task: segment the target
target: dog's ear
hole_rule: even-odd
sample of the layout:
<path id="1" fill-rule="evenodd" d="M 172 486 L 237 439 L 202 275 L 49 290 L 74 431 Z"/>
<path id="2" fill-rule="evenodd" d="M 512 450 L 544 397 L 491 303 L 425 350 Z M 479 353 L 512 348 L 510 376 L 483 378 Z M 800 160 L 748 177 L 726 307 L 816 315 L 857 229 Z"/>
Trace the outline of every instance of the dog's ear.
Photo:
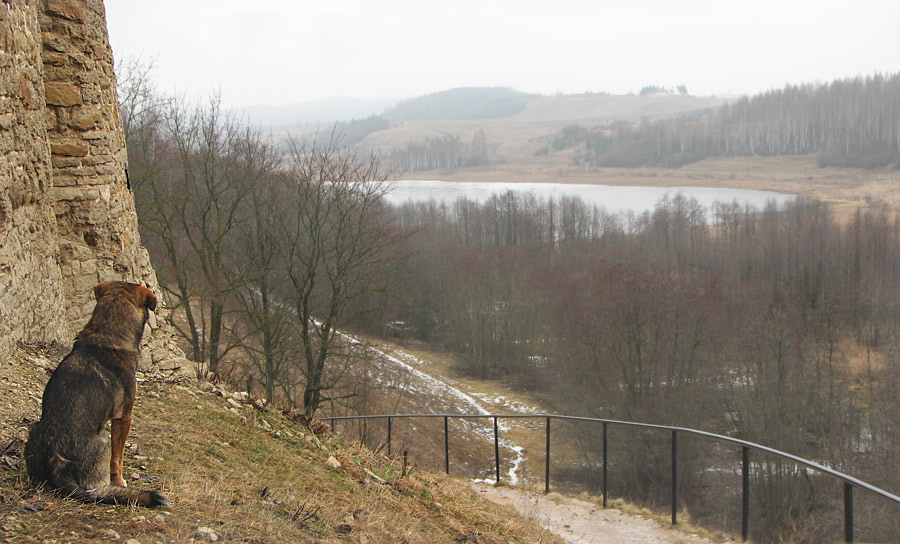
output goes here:
<path id="1" fill-rule="evenodd" d="M 110 281 L 104 281 L 106 282 L 97 283 L 93 288 L 95 298 L 98 302 L 112 282 Z"/>
<path id="2" fill-rule="evenodd" d="M 146 308 L 152 311 L 155 311 L 158 302 L 158 298 L 153 292 L 146 288 L 142 286 L 138 286 L 138 291 L 140 295 L 141 299 L 141 306 Z"/>

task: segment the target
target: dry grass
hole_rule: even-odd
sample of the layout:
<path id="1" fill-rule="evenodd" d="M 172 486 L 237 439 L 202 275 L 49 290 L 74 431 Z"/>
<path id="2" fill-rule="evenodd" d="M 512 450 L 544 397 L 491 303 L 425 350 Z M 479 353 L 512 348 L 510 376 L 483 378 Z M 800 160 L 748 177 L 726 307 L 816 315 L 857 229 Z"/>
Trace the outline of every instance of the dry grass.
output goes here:
<path id="1" fill-rule="evenodd" d="M 199 541 L 198 528 L 209 527 L 221 540 L 237 542 L 324 542 L 397 543 L 449 542 L 471 536 L 482 542 L 561 542 L 522 518 L 480 498 L 464 482 L 409 467 L 326 432 L 316 435 L 310 429 L 271 409 L 258 409 L 248 404 L 236 406 L 207 387 L 205 391 L 174 384 L 148 382 L 140 385 L 134 424 L 126 456 L 126 476 L 132 485 L 158 488 L 174 505 L 166 510 L 149 510 L 130 507 L 81 504 L 31 488 L 26 482 L 24 467 L 0 469 L 0 529 L 3 542 L 91 542 L 133 539 L 143 543 Z"/>

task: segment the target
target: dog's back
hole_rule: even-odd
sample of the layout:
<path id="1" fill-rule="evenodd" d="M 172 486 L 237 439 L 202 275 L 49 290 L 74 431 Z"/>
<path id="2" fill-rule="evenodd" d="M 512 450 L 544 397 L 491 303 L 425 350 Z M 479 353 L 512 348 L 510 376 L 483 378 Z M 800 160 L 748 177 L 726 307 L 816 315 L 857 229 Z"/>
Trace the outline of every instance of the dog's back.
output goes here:
<path id="1" fill-rule="evenodd" d="M 128 290 L 104 288 L 103 297 L 96 287 L 98 302 L 90 321 L 79 334 L 71 352 L 64 358 L 50 378 L 43 394 L 41 419 L 32 428 L 25 452 L 28 473 L 34 485 L 42 484 L 77 499 L 90 502 L 131 503 L 146 506 L 168 505 L 167 501 L 156 492 L 129 488 L 110 484 L 110 444 L 106 437 L 105 424 L 111 419 L 125 415 L 129 418 L 136 390 L 134 375 L 137 365 L 139 344 L 147 314 L 142 302 L 129 295 Z"/>

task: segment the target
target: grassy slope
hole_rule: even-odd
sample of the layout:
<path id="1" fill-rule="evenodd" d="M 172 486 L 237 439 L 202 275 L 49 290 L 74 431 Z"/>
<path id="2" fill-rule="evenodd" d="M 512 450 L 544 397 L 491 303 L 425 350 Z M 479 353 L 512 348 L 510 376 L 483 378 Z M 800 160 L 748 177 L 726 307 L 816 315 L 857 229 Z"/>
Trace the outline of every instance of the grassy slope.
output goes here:
<path id="1" fill-rule="evenodd" d="M 197 536 L 198 527 L 210 527 L 221 540 L 239 542 L 454 542 L 473 535 L 480 542 L 560 542 L 509 511 L 477 497 L 465 482 L 405 467 L 401 463 L 344 441 L 328 433 L 317 435 L 273 410 L 261 410 L 223 398 L 207 387 L 207 392 L 180 385 L 148 381 L 140 385 L 134 423 L 126 455 L 126 477 L 132 485 L 159 488 L 174 504 L 167 510 L 149 510 L 123 506 L 85 505 L 37 491 L 27 485 L 23 466 L 0 468 L 0 534 L 3 542 L 88 542 L 135 539 L 141 542 L 186 542 Z M 18 404 L 3 406 L 4 425 L 0 449 L 23 427 L 8 424 L 39 413 L 34 391 L 47 374 L 21 354 L 2 364 L 4 382 L 14 381 L 23 395 Z M 329 465 L 330 456 L 342 464 L 338 469 Z M 6 457 L 16 463 L 17 456 Z"/>

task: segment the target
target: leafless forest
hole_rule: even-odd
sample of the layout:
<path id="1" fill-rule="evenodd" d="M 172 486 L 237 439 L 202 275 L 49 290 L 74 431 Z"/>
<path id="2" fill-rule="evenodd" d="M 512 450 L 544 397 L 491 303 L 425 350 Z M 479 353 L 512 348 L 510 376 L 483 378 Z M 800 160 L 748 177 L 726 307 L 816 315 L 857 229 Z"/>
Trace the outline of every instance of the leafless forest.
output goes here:
<path id="1" fill-rule="evenodd" d="M 821 462 L 895 492 L 900 488 L 900 395 L 900 219 L 895 210 L 877 207 L 861 210 L 848 222 L 836 222 L 826 204 L 799 199 L 787 205 L 756 209 L 726 202 L 707 209 L 677 194 L 643 215 L 612 215 L 576 199 L 543 200 L 517 193 L 498 195 L 483 204 L 468 201 L 411 203 L 394 209 L 383 202 L 386 177 L 375 159 L 341 147 L 333 137 L 279 147 L 220 108 L 216 100 L 198 106 L 157 96 L 142 67 L 133 65 L 119 90 L 129 149 L 129 178 L 135 191 L 144 240 L 178 313 L 176 322 L 192 356 L 208 369 L 272 400 L 295 404 L 311 415 L 325 402 L 352 402 L 355 357 L 334 340 L 338 328 L 385 335 L 387 323 L 405 322 L 404 333 L 458 354 L 471 376 L 508 380 L 533 393 L 556 413 L 686 426 L 739 437 Z M 718 112 L 719 119 L 744 120 L 754 127 L 725 139 L 743 147 L 725 152 L 771 153 L 812 151 L 848 142 L 831 136 L 830 121 L 799 122 L 827 105 L 858 120 L 853 145 L 898 146 L 897 102 L 874 100 L 890 110 L 854 109 L 889 86 L 898 97 L 896 77 L 842 82 L 742 100 Z M 788 534 L 811 543 L 833 539 L 839 524 L 839 487 L 786 464 L 760 458 L 753 472 L 753 511 L 763 542 Z M 737 519 L 725 480 L 734 471 L 727 453 L 688 440 L 684 445 L 682 494 L 693 516 L 715 527 Z M 639 434 L 621 445 L 611 474 L 617 493 L 645 501 L 664 501 L 668 489 L 665 438 Z M 856 515 L 865 539 L 890 540 L 900 534 L 896 513 L 861 499 Z M 718 124 L 680 119 L 629 128 L 658 130 L 660 145 L 721 145 L 691 130 Z M 566 477 L 591 484 L 598 434 L 577 435 L 586 463 Z M 791 111 L 768 105 L 839 90 L 838 102 L 798 102 Z"/>
<path id="2" fill-rule="evenodd" d="M 660 202 L 652 213 L 629 217 L 607 215 L 576 200 L 541 201 L 508 192 L 481 205 L 461 200 L 452 205 L 410 204 L 399 210 L 402 226 L 417 229 L 416 249 L 393 313 L 379 320 L 407 320 L 422 338 L 464 355 L 470 373 L 487 378 L 504 377 L 537 394 L 558 413 L 691 427 L 736 436 L 821 461 L 889 489 L 897 489 L 898 435 L 898 318 L 900 223 L 895 213 L 885 209 L 861 211 L 850 224 L 837 224 L 824 204 L 800 200 L 780 208 L 751 209 L 726 202 L 708 211 L 679 195 Z M 836 488 L 830 491 L 802 470 L 764 461 L 756 477 L 756 511 L 773 533 L 808 528 L 813 542 L 834 533 Z M 643 436 L 624 454 L 631 462 L 617 467 L 615 488 L 665 501 L 668 486 L 666 436 Z M 696 447 L 686 472 L 695 514 L 705 513 L 711 499 L 705 491 L 720 453 Z M 599 452 L 598 433 L 579 437 L 587 452 Z M 899 528 L 887 524 L 882 537 Z"/>
<path id="3" fill-rule="evenodd" d="M 592 128 L 575 124 L 566 128 L 554 139 L 553 148 L 558 150 L 574 147 L 579 150 L 574 159 L 579 164 L 631 167 L 652 164 L 676 166 L 719 155 L 777 155 L 818 153 L 820 165 L 868 167 L 872 168 L 900 162 L 900 74 L 851 78 L 824 84 L 791 85 L 724 104 L 717 110 L 695 112 L 677 117 L 639 123 L 614 122 L 607 126 Z"/>

